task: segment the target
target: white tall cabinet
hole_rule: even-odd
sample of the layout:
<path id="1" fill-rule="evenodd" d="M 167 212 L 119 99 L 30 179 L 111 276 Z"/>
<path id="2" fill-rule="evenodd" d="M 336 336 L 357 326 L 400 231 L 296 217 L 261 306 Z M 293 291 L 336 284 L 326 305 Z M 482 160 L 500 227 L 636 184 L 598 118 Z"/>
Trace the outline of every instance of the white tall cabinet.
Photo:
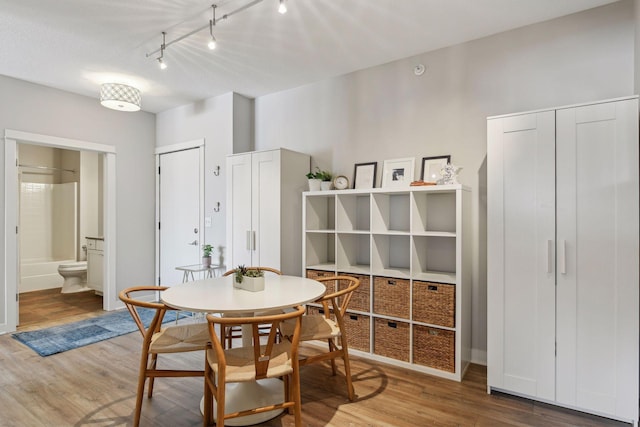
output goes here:
<path id="1" fill-rule="evenodd" d="M 242 264 L 248 266 L 267 266 L 280 269 L 286 274 L 301 275 L 301 219 L 302 215 L 301 196 L 307 184 L 306 174 L 310 171 L 310 159 L 308 155 L 284 149 L 271 150 L 231 155 L 227 157 L 227 219 L 226 223 L 227 239 L 227 266 L 231 268 Z"/>
<path id="2" fill-rule="evenodd" d="M 625 421 L 638 422 L 639 271 L 638 98 L 629 98 L 488 118 L 488 391 L 499 390 Z"/>

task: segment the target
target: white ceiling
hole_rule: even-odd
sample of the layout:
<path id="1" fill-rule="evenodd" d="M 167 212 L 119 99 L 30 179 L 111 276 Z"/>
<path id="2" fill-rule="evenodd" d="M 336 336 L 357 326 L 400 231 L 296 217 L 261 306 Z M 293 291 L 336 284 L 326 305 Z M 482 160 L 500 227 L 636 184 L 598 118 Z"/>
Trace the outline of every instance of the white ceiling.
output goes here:
<path id="1" fill-rule="evenodd" d="M 167 43 L 207 24 L 211 16 L 211 0 L 0 0 L 0 74 L 92 97 L 99 98 L 99 84 L 107 82 L 128 83 L 142 90 L 142 107 L 144 111 L 157 112 L 232 91 L 251 97 L 256 97 L 519 27 L 611 3 L 617 0 L 288 0 L 288 14 L 282 15 L 277 12 L 277 0 L 258 0 L 256 5 L 217 23 L 214 31 L 219 47 L 213 51 L 207 50 L 208 28 L 168 47 L 164 55 L 169 68 L 160 70 L 154 56 L 145 56 L 160 47 L 162 30 L 167 32 Z M 218 0 L 217 17 L 230 13 L 253 0 Z"/>

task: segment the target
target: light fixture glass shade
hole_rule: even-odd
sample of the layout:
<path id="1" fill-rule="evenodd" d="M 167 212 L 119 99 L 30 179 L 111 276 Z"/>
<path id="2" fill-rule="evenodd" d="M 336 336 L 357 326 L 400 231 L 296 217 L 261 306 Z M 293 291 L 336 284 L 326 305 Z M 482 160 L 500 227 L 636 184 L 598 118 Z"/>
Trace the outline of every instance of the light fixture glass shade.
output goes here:
<path id="1" fill-rule="evenodd" d="M 285 14 L 287 11 L 286 0 L 279 0 L 279 4 L 278 11 L 280 14 Z"/>
<path id="2" fill-rule="evenodd" d="M 115 83 L 106 83 L 101 85 L 100 96 L 100 101 L 102 105 L 108 108 L 121 111 L 126 111 L 130 112 L 139 111 L 141 107 L 141 94 L 139 90 L 131 86 Z"/>

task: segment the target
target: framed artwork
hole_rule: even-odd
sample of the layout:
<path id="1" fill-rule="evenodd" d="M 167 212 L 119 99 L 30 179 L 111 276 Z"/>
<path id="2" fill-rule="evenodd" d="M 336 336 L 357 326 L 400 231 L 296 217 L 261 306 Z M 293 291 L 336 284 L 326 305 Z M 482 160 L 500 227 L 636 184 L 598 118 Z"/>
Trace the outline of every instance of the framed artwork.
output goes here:
<path id="1" fill-rule="evenodd" d="M 422 163 L 420 179 L 421 181 L 430 182 L 436 182 L 442 178 L 441 169 L 446 166 L 446 164 L 451 162 L 451 155 L 446 155 L 444 156 L 426 157 L 422 158 Z"/>
<path id="2" fill-rule="evenodd" d="M 408 188 L 414 179 L 414 172 L 415 158 L 403 158 L 399 159 L 384 160 L 382 187 L 384 188 Z"/>
<path id="3" fill-rule="evenodd" d="M 375 187 L 377 167 L 377 162 L 371 162 L 365 163 L 355 164 L 354 170 L 353 189 L 369 189 Z"/>

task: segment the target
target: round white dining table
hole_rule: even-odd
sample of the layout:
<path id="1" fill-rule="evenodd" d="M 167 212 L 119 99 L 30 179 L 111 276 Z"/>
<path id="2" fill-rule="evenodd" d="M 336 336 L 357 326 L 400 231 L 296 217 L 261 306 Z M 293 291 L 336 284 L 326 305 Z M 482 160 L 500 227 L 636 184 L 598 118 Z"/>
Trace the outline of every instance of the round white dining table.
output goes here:
<path id="1" fill-rule="evenodd" d="M 326 288 L 322 283 L 303 277 L 280 275 L 265 275 L 265 287 L 263 291 L 253 292 L 233 287 L 234 275 L 193 281 L 170 287 L 161 293 L 161 301 L 169 306 L 183 311 L 246 315 L 251 315 L 256 312 L 278 309 L 284 309 L 314 301 L 324 295 Z M 256 407 L 279 403 L 283 401 L 283 383 L 277 379 L 267 379 L 254 382 L 229 383 L 226 389 L 225 412 L 230 413 Z M 251 425 L 266 421 L 280 414 L 283 410 L 276 410 L 227 420 L 224 425 L 237 426 Z M 201 401 L 201 411 L 204 406 Z"/>

